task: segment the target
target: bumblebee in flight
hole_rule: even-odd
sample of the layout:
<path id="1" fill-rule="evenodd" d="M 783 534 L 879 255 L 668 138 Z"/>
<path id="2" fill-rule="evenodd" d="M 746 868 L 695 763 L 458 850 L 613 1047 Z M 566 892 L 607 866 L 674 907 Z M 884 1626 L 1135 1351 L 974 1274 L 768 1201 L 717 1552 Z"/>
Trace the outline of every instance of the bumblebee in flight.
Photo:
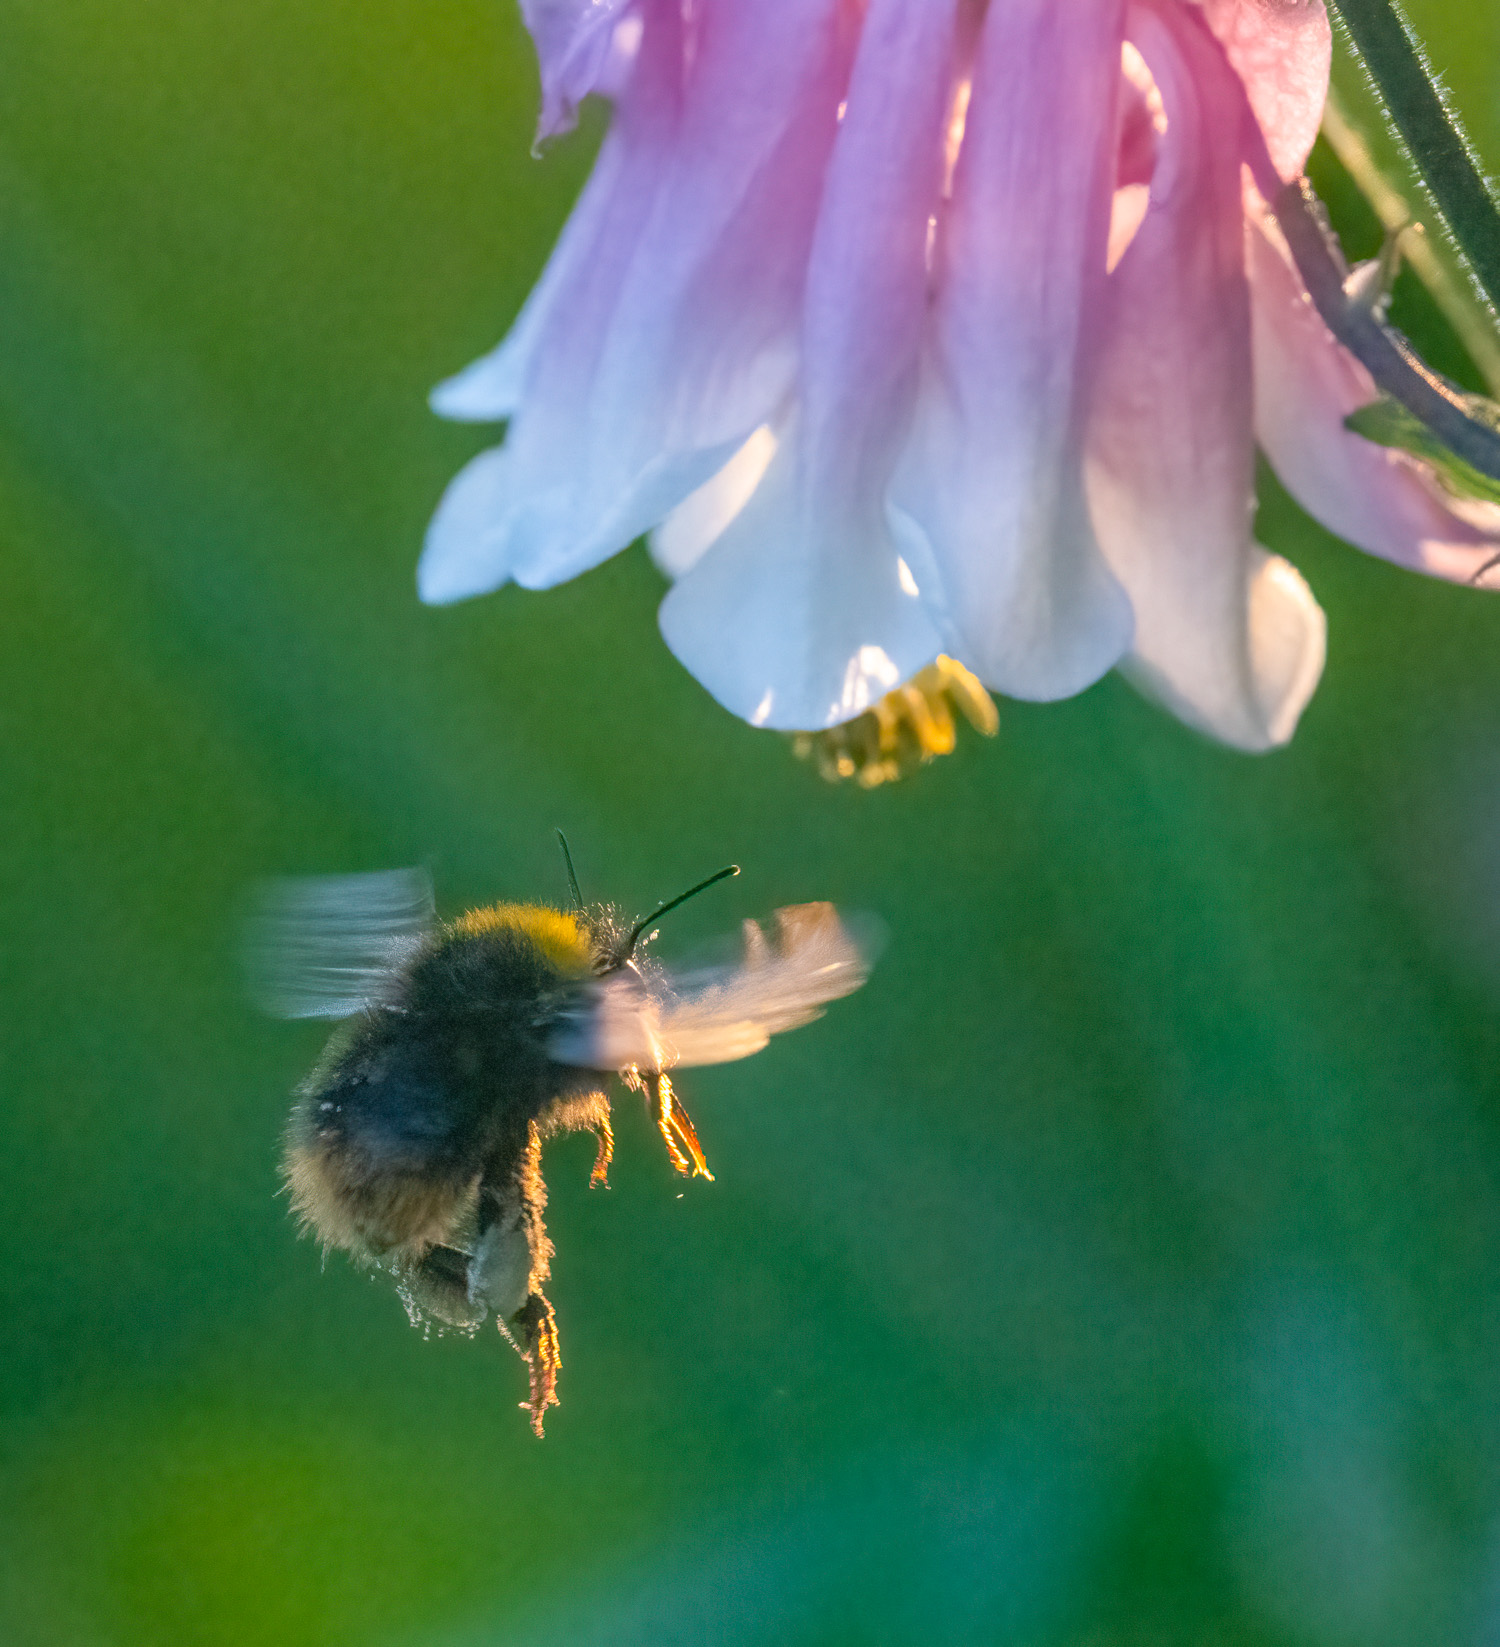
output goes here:
<path id="1" fill-rule="evenodd" d="M 538 1437 L 555 1394 L 560 1358 L 556 1317 L 544 1291 L 554 1250 L 544 1227 L 543 1143 L 557 1133 L 590 1129 L 599 1137 L 591 1183 L 604 1184 L 613 1151 L 607 1075 L 644 1095 L 677 1172 L 710 1177 L 701 1146 L 668 1072 L 746 1057 L 864 983 L 870 955 L 826 902 L 777 910 L 771 935 L 747 920 L 737 960 L 674 973 L 645 954 L 659 916 L 737 869 L 725 869 L 628 928 L 608 906 L 583 907 L 569 861 L 574 909 L 502 902 L 440 923 L 428 874 L 419 869 L 276 882 L 265 888 L 250 939 L 251 978 L 263 1005 L 282 1016 L 344 1019 L 296 1096 L 286 1135 L 284 1170 L 294 1210 L 321 1242 L 391 1272 L 411 1316 L 474 1329 L 490 1314 L 530 1365 L 530 1421 Z"/>

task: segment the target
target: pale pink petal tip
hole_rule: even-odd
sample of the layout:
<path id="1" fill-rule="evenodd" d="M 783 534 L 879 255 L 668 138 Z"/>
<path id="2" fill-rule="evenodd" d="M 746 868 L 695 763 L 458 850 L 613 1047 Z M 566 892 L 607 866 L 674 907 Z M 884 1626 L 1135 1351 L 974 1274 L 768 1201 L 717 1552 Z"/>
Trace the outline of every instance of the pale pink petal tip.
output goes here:
<path id="1" fill-rule="evenodd" d="M 523 362 L 517 359 L 515 350 L 505 343 L 436 386 L 429 395 L 429 407 L 438 415 L 454 421 L 479 422 L 501 421 L 511 416 L 518 406 L 523 388 Z"/>
<path id="2" fill-rule="evenodd" d="M 521 0 L 521 12 L 535 44 L 541 73 L 543 100 L 538 135 L 543 138 L 572 128 L 578 106 L 591 92 L 613 97 L 621 87 L 640 41 L 641 21 L 632 14 L 635 0 Z"/>
<path id="3" fill-rule="evenodd" d="M 501 447 L 478 454 L 449 484 L 429 525 L 417 571 L 418 596 L 425 604 L 448 604 L 499 588 L 511 576 L 506 551 L 507 505 L 510 493 L 510 455 Z"/>
<path id="4" fill-rule="evenodd" d="M 1326 617 L 1300 573 L 1282 557 L 1257 552 L 1249 571 L 1249 663 L 1255 698 L 1262 717 L 1264 736 L 1255 747 L 1270 748 L 1288 743 L 1320 679 L 1326 658 Z"/>
<path id="5" fill-rule="evenodd" d="M 1233 747 L 1257 752 L 1287 741 L 1318 679 L 1324 654 L 1324 617 L 1297 572 L 1254 545 L 1250 535 L 1253 488 L 1251 346 L 1245 267 L 1241 158 L 1243 91 L 1216 45 L 1194 22 L 1190 8 L 1173 5 L 1135 15 L 1133 88 L 1162 114 L 1149 202 L 1110 278 L 1107 334 L 1093 398 L 1088 477 L 1092 514 L 1102 547 L 1130 597 L 1137 625 L 1124 673 L 1188 724 Z"/>
<path id="6" fill-rule="evenodd" d="M 1287 744 L 1321 677 L 1326 655 L 1326 617 L 1302 577 L 1286 560 L 1255 548 L 1248 567 L 1246 647 L 1250 693 L 1249 703 L 1236 685 L 1240 667 L 1228 656 L 1219 668 L 1176 676 L 1165 667 L 1154 665 L 1136 653 L 1121 668 L 1135 687 L 1190 725 L 1232 747 L 1254 754 Z"/>

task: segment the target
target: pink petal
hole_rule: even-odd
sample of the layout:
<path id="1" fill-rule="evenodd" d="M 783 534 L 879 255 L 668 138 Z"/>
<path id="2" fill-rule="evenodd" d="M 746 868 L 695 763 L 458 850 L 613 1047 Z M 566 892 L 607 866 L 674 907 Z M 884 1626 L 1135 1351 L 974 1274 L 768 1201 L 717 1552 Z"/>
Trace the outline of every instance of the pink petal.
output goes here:
<path id="1" fill-rule="evenodd" d="M 639 220 L 655 197 L 656 181 L 640 164 L 632 166 L 631 129 L 622 118 L 605 138 L 594 166 L 542 274 L 500 345 L 433 389 L 428 402 L 438 415 L 457 421 L 491 422 L 509 419 L 520 407 L 537 349 L 553 327 L 566 326 L 569 296 L 588 280 L 588 271 L 609 245 L 630 246 Z"/>
<path id="2" fill-rule="evenodd" d="M 1337 343 L 1312 306 L 1273 220 L 1260 204 L 1249 222 L 1248 253 L 1252 298 L 1256 423 L 1259 442 L 1287 490 L 1321 525 L 1360 548 L 1412 569 L 1457 582 L 1469 582 L 1500 547 L 1500 506 L 1449 499 L 1422 465 L 1402 453 L 1373 444 L 1343 427 L 1345 416 L 1376 399 L 1378 392 L 1366 369 Z"/>
<path id="3" fill-rule="evenodd" d="M 1081 470 L 1084 399 L 1097 350 L 1111 207 L 1122 30 L 1121 0 L 1005 0 L 986 11 L 951 204 L 938 244 L 938 294 L 917 421 L 894 495 L 914 534 L 927 544 L 948 611 L 947 646 L 995 689 L 1025 698 L 1061 698 L 1083 689 L 1117 661 L 1131 639 L 1130 606 L 1098 550 L 1086 507 Z"/>
<path id="4" fill-rule="evenodd" d="M 548 136 L 570 128 L 575 122 L 577 105 L 593 90 L 609 91 L 620 70 L 615 58 L 632 50 L 635 19 L 628 17 L 634 0 L 520 0 L 522 14 L 536 47 L 542 81 L 543 99 L 538 136 Z M 677 0 L 645 0 L 650 4 L 675 4 Z"/>
<path id="5" fill-rule="evenodd" d="M 1328 87 L 1332 37 L 1323 0 L 1198 0 L 1206 19 L 1223 46 L 1246 91 L 1278 171 L 1287 181 L 1300 173 L 1318 132 Z"/>
<path id="6" fill-rule="evenodd" d="M 1288 739 L 1322 669 L 1323 615 L 1295 572 L 1252 546 L 1253 454 L 1249 303 L 1244 271 L 1240 151 L 1245 98 L 1217 43 L 1178 0 L 1144 0 L 1131 8 L 1127 30 L 1153 74 L 1167 116 L 1146 214 L 1110 279 L 1110 322 L 1090 431 L 1090 493 L 1099 540 L 1131 598 L 1137 626 L 1126 673 L 1183 719 L 1237 748 L 1262 749 Z"/>
<path id="7" fill-rule="evenodd" d="M 651 6 L 636 66 L 618 105 L 611 140 L 609 190 L 591 191 L 583 229 L 565 244 L 491 391 L 513 402 L 516 373 L 525 379 L 501 463 L 487 458 L 455 481 L 431 526 L 418 582 L 425 599 L 454 599 L 513 579 L 529 587 L 547 587 L 595 565 L 652 526 L 721 467 L 756 427 L 776 417 L 792 390 L 807 256 L 852 50 L 846 0 L 719 0 L 697 12 L 689 54 L 676 6 Z"/>
<path id="8" fill-rule="evenodd" d="M 661 609 L 661 630 L 674 653 L 725 706 L 755 724 L 791 729 L 820 729 L 855 716 L 935 657 L 940 643 L 886 517 L 886 492 L 910 419 L 926 318 L 928 230 L 944 182 L 944 139 L 955 82 L 957 0 L 871 0 L 834 155 L 809 268 L 799 408 L 755 493 L 719 538 L 668 594 Z"/>

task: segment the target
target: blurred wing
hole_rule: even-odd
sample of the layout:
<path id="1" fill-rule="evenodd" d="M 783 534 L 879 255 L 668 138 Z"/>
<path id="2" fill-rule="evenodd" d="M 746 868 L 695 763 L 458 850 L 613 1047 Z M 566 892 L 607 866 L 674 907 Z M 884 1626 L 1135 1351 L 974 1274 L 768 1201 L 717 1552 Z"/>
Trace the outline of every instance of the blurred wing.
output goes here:
<path id="1" fill-rule="evenodd" d="M 365 874 L 281 879 L 262 884 L 246 933 L 245 962 L 252 998 L 265 1011 L 280 1017 L 347 1017 L 387 998 L 392 980 L 435 927 L 433 886 L 425 870 L 413 868 Z"/>
<path id="2" fill-rule="evenodd" d="M 559 1061 L 597 1069 L 658 1069 L 734 1061 L 759 1051 L 773 1035 L 808 1022 L 820 1015 L 825 1003 L 858 990 L 867 977 L 877 945 L 873 931 L 855 937 L 830 903 L 814 903 L 777 910 L 774 941 L 753 921 L 744 923 L 744 955 L 735 963 L 652 979 L 628 967 L 593 984 L 580 1004 L 555 1031 L 549 1051 Z"/>

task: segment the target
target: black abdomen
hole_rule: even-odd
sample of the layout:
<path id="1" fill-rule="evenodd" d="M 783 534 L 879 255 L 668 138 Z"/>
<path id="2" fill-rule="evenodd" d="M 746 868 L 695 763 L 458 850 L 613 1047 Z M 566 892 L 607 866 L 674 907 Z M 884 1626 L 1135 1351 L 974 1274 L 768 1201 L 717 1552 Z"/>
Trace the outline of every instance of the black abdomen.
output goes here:
<path id="1" fill-rule="evenodd" d="M 368 1010 L 345 1028 L 301 1091 L 289 1139 L 288 1170 L 298 1208 L 332 1243 L 377 1255 L 447 1240 L 471 1203 L 480 1178 L 507 1180 L 526 1146 L 529 1124 L 582 1078 L 547 1057 L 547 1036 L 556 1014 L 576 986 L 525 932 L 501 925 L 489 931 L 443 935 L 413 962 L 388 1006 Z"/>

